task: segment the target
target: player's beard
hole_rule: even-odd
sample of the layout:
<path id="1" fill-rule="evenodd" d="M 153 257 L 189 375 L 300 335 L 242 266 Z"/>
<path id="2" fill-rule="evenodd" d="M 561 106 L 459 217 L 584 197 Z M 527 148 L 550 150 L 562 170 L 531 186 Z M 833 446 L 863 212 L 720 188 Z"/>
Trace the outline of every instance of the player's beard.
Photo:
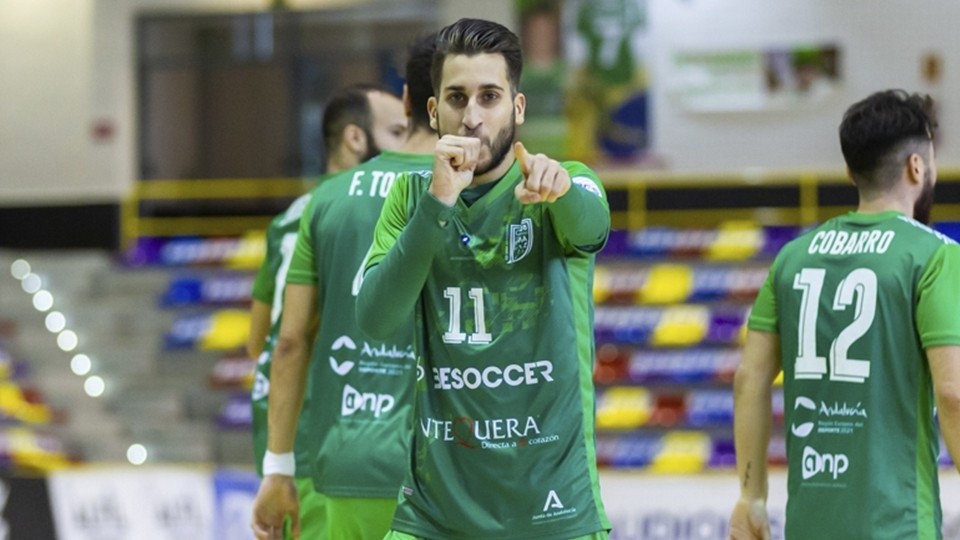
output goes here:
<path id="1" fill-rule="evenodd" d="M 483 146 L 489 149 L 490 159 L 478 164 L 474 171 L 474 176 L 480 176 L 494 169 L 501 164 L 511 150 L 516 134 L 516 112 L 513 110 L 509 124 L 500 131 L 491 143 L 490 138 L 479 137 Z M 451 134 L 450 132 L 443 130 L 441 125 L 440 136 Z M 468 137 L 474 135 L 466 134 Z"/>
<path id="2" fill-rule="evenodd" d="M 927 168 L 924 177 L 924 185 L 920 194 L 915 202 L 913 212 L 914 219 L 926 225 L 929 225 L 931 211 L 934 199 L 934 184 L 932 180 L 932 175 L 929 168 Z"/>
<path id="3" fill-rule="evenodd" d="M 485 174 L 501 164 L 511 150 L 514 142 L 516 132 L 515 113 L 512 113 L 509 125 L 500 131 L 491 144 L 487 139 L 482 142 L 490 149 L 490 158 L 487 162 L 478 164 L 474 174 L 478 176 Z"/>
<path id="4" fill-rule="evenodd" d="M 360 163 L 363 163 L 377 156 L 381 151 L 375 140 L 371 131 L 367 128 L 362 128 L 366 137 L 367 143 L 366 153 L 360 157 Z"/>

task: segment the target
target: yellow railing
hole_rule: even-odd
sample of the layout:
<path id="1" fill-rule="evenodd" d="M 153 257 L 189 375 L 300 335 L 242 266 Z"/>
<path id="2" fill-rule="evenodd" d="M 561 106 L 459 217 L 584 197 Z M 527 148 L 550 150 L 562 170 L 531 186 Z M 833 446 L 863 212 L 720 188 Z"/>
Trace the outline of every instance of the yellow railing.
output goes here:
<path id="1" fill-rule="evenodd" d="M 230 201 L 258 199 L 262 200 L 295 198 L 310 188 L 310 181 L 298 178 L 257 178 L 253 179 L 198 179 L 176 180 L 146 180 L 137 182 L 133 195 L 125 202 L 122 211 L 121 236 L 125 246 L 140 237 L 163 237 L 193 235 L 204 236 L 239 236 L 250 230 L 261 230 L 266 228 L 273 216 L 266 212 L 262 215 L 159 217 L 142 215 L 141 202 L 150 201 L 216 201 L 229 208 Z"/>
<path id="2" fill-rule="evenodd" d="M 611 201 L 613 228 L 639 229 L 647 226 L 710 227 L 729 220 L 749 220 L 764 224 L 790 224 L 809 225 L 852 209 L 850 205 L 839 205 L 834 201 L 822 200 L 821 186 L 840 187 L 850 185 L 842 173 L 835 171 L 806 171 L 745 174 L 690 174 L 625 170 L 598 170 Z M 124 205 L 122 223 L 124 245 L 140 237 L 193 235 L 204 236 L 238 236 L 252 230 L 263 230 L 274 216 L 267 211 L 277 205 L 265 205 L 264 215 L 237 215 L 158 217 L 143 214 L 141 203 L 152 201 L 206 201 L 229 209 L 232 201 L 291 199 L 309 190 L 310 181 L 298 178 L 264 178 L 258 179 L 148 180 L 138 182 L 134 193 Z M 779 198 L 797 201 L 759 206 L 719 206 L 705 203 L 704 199 L 735 190 L 758 193 L 769 188 L 780 189 Z M 939 197 L 933 216 L 935 221 L 960 220 L 960 200 L 945 200 Z M 652 206 L 651 199 L 668 190 L 681 190 L 694 204 Z M 960 169 L 940 170 L 940 183 L 960 183 Z M 847 196 L 851 201 L 855 197 L 852 185 Z"/>
<path id="3" fill-rule="evenodd" d="M 748 220 L 767 225 L 812 225 L 834 216 L 854 209 L 855 204 L 840 204 L 831 196 L 823 197 L 820 187 L 834 188 L 834 192 L 846 190 L 846 199 L 856 201 L 856 189 L 841 171 L 784 171 L 720 175 L 616 170 L 599 170 L 598 173 L 613 203 L 611 213 L 613 228 L 634 230 L 649 226 L 696 227 L 712 227 L 729 220 Z M 779 188 L 784 191 L 780 196 L 797 200 L 795 204 L 773 204 L 761 206 L 712 206 L 708 204 L 693 204 L 694 208 L 668 207 L 652 208 L 651 197 L 665 190 L 684 190 L 695 201 L 729 190 L 759 191 L 768 188 Z M 960 221 L 960 197 L 938 196 L 932 215 L 933 221 Z M 938 184 L 960 184 L 960 167 L 939 170 Z M 626 199 L 625 207 L 618 208 L 614 201 L 619 191 Z"/>

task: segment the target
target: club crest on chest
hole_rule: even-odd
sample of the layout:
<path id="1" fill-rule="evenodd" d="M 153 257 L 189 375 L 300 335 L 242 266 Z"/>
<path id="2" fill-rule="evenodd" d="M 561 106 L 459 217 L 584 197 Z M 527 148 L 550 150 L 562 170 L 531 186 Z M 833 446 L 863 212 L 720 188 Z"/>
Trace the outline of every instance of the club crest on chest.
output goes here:
<path id="1" fill-rule="evenodd" d="M 507 246 L 506 261 L 509 265 L 515 263 L 527 256 L 532 249 L 534 240 L 534 234 L 533 223 L 530 218 L 523 218 L 519 224 L 510 224 L 507 233 Z"/>

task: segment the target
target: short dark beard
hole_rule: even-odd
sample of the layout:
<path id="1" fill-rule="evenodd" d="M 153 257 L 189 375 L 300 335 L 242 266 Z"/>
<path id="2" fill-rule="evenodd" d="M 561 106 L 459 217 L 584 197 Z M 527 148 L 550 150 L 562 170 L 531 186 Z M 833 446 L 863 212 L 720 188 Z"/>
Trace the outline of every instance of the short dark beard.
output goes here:
<path id="1" fill-rule="evenodd" d="M 924 177 L 924 184 L 921 192 L 914 204 L 913 214 L 913 218 L 923 224 L 929 225 L 932 206 L 934 201 L 934 184 L 932 180 L 932 175 L 927 167 Z"/>
<path id="2" fill-rule="evenodd" d="M 366 127 L 362 127 L 367 141 L 367 151 L 360 159 L 360 163 L 363 163 L 379 155 L 381 151 L 376 142 L 370 129 Z"/>
<path id="3" fill-rule="evenodd" d="M 490 142 L 490 152 L 491 156 L 490 161 L 484 164 L 479 164 L 474 171 L 474 176 L 480 176 L 494 169 L 500 165 L 511 151 L 516 135 L 516 111 L 514 110 L 511 115 L 511 121 L 508 129 L 503 130 L 494 141 Z M 438 133 L 441 137 L 448 134 L 457 134 L 443 130 L 443 126 L 439 126 Z"/>
<path id="4" fill-rule="evenodd" d="M 491 158 L 489 162 L 482 166 L 478 166 L 474 173 L 477 176 L 483 175 L 499 166 L 504 160 L 512 148 L 516 134 L 515 115 L 511 119 L 509 129 L 503 130 L 491 144 L 490 148 Z"/>

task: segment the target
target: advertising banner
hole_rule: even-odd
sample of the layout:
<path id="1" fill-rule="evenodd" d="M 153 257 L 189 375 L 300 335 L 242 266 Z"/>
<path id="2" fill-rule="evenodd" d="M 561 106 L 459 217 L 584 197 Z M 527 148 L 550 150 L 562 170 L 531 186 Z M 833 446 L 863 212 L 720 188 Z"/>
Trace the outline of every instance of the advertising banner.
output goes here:
<path id="1" fill-rule="evenodd" d="M 57 471 L 49 477 L 50 498 L 59 540 L 170 540 L 188 538 L 202 540 L 213 540 L 213 493 L 209 470 L 168 467 L 160 467 L 148 469 L 115 467 Z"/>
<path id="2" fill-rule="evenodd" d="M 603 500 L 613 527 L 610 540 L 726 540 L 729 516 L 739 495 L 737 477 L 732 473 L 692 475 L 663 475 L 619 472 L 604 470 L 600 477 Z M 960 538 L 960 479 L 955 470 L 944 468 L 940 475 L 944 538 Z M 784 534 L 787 476 L 785 470 L 770 470 L 768 506 L 772 540 L 784 540 Z"/>
<path id="3" fill-rule="evenodd" d="M 216 540 L 253 540 L 254 537 L 250 526 L 253 504 L 259 485 L 259 479 L 253 471 L 226 469 L 217 472 L 214 477 L 214 482 L 216 498 L 216 515 L 217 531 Z"/>

